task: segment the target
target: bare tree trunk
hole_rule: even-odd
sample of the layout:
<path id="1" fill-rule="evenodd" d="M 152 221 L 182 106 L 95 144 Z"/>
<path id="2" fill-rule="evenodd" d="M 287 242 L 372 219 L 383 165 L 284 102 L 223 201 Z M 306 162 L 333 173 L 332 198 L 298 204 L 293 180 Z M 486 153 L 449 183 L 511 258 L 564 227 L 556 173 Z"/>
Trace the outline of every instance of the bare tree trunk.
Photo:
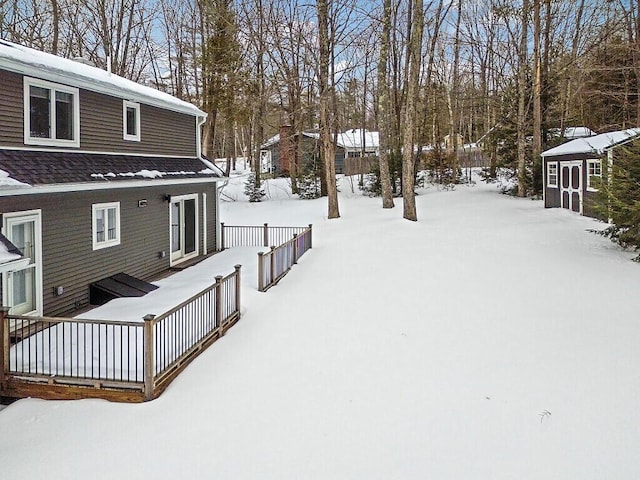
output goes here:
<path id="1" fill-rule="evenodd" d="M 255 67 L 256 69 L 256 81 L 258 93 L 258 99 L 256 100 L 253 115 L 253 139 L 252 160 L 251 162 L 255 176 L 255 186 L 258 190 L 261 185 L 261 179 L 262 161 L 260 148 L 263 142 L 264 130 L 263 120 L 265 111 L 265 98 L 264 58 L 265 52 L 264 29 L 264 17 L 262 0 L 257 0 L 257 20 L 258 24 L 257 37 L 257 51 Z"/>
<path id="2" fill-rule="evenodd" d="M 523 0 L 521 23 L 521 33 L 518 57 L 518 103 L 517 126 L 517 160 L 518 170 L 517 174 L 518 182 L 518 196 L 522 197 L 526 196 L 526 155 L 525 146 L 526 124 L 526 78 L 527 56 L 528 16 L 529 4 L 529 0 Z"/>
<path id="3" fill-rule="evenodd" d="M 459 160 L 458 156 L 460 146 L 458 141 L 459 137 L 458 131 L 459 127 L 460 108 L 459 107 L 460 87 L 459 61 L 460 53 L 460 26 L 462 15 L 463 0 L 458 0 L 454 44 L 454 55 L 451 92 L 449 95 L 450 121 L 450 133 L 452 149 L 453 149 L 452 156 L 453 161 L 452 168 L 452 179 L 453 183 L 457 183 L 459 164 Z"/>
<path id="4" fill-rule="evenodd" d="M 636 127 L 640 125 L 640 0 L 632 0 L 630 7 L 633 12 L 635 12 L 635 20 L 633 28 L 634 29 L 633 54 L 634 71 L 636 79 L 635 85 L 636 89 Z"/>
<path id="5" fill-rule="evenodd" d="M 533 0 L 533 23 L 534 29 L 533 34 L 534 38 L 533 55 L 534 76 L 533 81 L 533 137 L 532 146 L 533 168 L 533 193 L 538 192 L 539 186 L 535 184 L 538 177 L 537 167 L 541 168 L 540 155 L 542 151 L 542 105 L 541 101 L 542 85 L 542 67 L 540 47 L 541 27 L 540 22 L 541 18 L 541 9 L 540 0 Z"/>
<path id="6" fill-rule="evenodd" d="M 411 30 L 407 47 L 407 54 L 409 65 L 409 70 L 403 139 L 403 171 L 402 175 L 403 181 L 403 218 L 412 221 L 417 221 L 417 217 L 414 188 L 415 184 L 415 166 L 414 159 L 415 133 L 417 125 L 417 104 L 419 100 L 419 87 L 423 29 L 423 0 L 415 0 L 413 4 Z"/>
<path id="7" fill-rule="evenodd" d="M 51 53 L 54 55 L 58 55 L 59 45 L 60 19 L 60 8 L 57 0 L 51 0 L 52 14 L 52 44 Z"/>
<path id="8" fill-rule="evenodd" d="M 381 183 L 383 208 L 393 208 L 394 206 L 389 165 L 389 158 L 390 144 L 389 139 L 391 126 L 389 116 L 390 112 L 389 85 L 387 71 L 387 67 L 390 44 L 391 14 L 391 0 L 383 0 L 383 4 L 382 33 L 380 45 L 380 53 L 378 65 L 377 81 L 378 85 L 378 113 L 379 135 L 379 154 L 380 176 Z"/>
<path id="9" fill-rule="evenodd" d="M 320 146 L 324 164 L 327 187 L 328 205 L 328 218 L 331 219 L 340 217 L 339 213 L 335 169 L 335 146 L 332 136 L 331 105 L 332 98 L 329 79 L 332 45 L 329 40 L 328 0 L 317 0 L 320 59 L 318 79 L 319 83 L 320 105 Z"/>

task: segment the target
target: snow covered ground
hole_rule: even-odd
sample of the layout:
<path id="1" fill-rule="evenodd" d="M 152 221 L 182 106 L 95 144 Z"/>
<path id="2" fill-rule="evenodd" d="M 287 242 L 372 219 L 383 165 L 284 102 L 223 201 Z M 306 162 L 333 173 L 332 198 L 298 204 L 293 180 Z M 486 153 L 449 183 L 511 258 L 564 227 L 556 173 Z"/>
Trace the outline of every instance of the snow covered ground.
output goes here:
<path id="1" fill-rule="evenodd" d="M 223 221 L 230 224 L 314 225 L 314 247 L 278 285 L 263 294 L 244 281 L 242 320 L 186 369 L 158 400 L 137 406 L 94 400 L 51 402 L 32 399 L 18 401 L 0 412 L 0 478 L 15 479 L 59 478 L 72 479 L 202 478 L 243 479 L 630 479 L 640 478 L 640 321 L 638 317 L 640 266 L 628 260 L 635 254 L 622 251 L 607 240 L 584 231 L 599 226 L 595 221 L 560 210 L 544 210 L 540 202 L 501 196 L 492 185 L 458 186 L 454 191 L 422 190 L 417 200 L 419 222 L 403 221 L 400 200 L 394 210 L 381 210 L 380 200 L 360 196 L 343 178 L 340 185 L 341 219 L 326 221 L 326 200 L 300 201 L 290 197 L 283 180 L 268 185 L 271 200 L 255 205 L 243 200 L 241 180 L 237 177 L 224 194 L 231 200 L 222 204 Z M 163 301 L 188 282 L 181 282 L 161 289 Z M 153 305 L 140 304 L 138 312 L 147 313 Z"/>

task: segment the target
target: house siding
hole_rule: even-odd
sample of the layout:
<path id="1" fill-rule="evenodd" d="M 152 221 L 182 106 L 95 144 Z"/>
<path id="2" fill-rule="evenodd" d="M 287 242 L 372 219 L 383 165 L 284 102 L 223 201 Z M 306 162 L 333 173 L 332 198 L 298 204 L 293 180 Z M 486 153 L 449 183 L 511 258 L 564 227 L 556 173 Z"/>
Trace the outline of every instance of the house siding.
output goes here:
<path id="1" fill-rule="evenodd" d="M 5 71 L 0 69 L 0 85 L 2 85 L 2 94 L 0 94 L 0 145 L 9 146 L 24 146 L 24 120 L 23 113 L 24 109 L 23 90 L 23 81 L 21 75 Z"/>
<path id="2" fill-rule="evenodd" d="M 196 117 L 147 105 L 141 103 L 140 110 L 141 142 L 125 141 L 123 137 L 123 99 L 86 90 L 80 88 L 80 150 L 110 153 L 126 153 L 174 156 L 197 156 L 196 137 Z M 0 69 L 0 82 L 4 86 L 0 98 L 0 146 L 11 147 L 24 147 L 24 88 L 22 75 Z M 78 149 L 68 148 L 72 151 Z"/>
<path id="3" fill-rule="evenodd" d="M 79 308 L 87 307 L 89 300 L 89 284 L 106 277 L 122 272 L 143 279 L 149 279 L 170 267 L 169 220 L 169 203 L 163 198 L 168 194 L 173 195 L 198 194 L 198 211 L 200 228 L 199 243 L 199 254 L 204 252 L 202 228 L 207 228 L 207 252 L 215 252 L 217 218 L 214 183 L 179 186 L 159 186 L 101 191 L 8 197 L 0 198 L 0 212 L 4 213 L 40 209 L 42 214 L 43 300 L 44 314 L 52 316 L 69 315 Z M 92 245 L 92 204 L 110 202 L 120 202 L 121 244 L 94 251 Z M 204 222 L 203 193 L 207 193 L 207 222 Z M 64 287 L 64 293 L 59 296 L 54 295 L 54 287 Z M 138 200 L 147 199 L 147 207 L 138 207 Z M 159 252 L 165 252 L 164 258 Z"/>
<path id="4" fill-rule="evenodd" d="M 141 104 L 140 109 L 141 141 L 124 141 L 123 136 L 123 99 L 84 90 L 80 90 L 81 150 L 167 155 L 174 156 L 193 156 L 197 155 L 196 146 L 196 117 Z"/>

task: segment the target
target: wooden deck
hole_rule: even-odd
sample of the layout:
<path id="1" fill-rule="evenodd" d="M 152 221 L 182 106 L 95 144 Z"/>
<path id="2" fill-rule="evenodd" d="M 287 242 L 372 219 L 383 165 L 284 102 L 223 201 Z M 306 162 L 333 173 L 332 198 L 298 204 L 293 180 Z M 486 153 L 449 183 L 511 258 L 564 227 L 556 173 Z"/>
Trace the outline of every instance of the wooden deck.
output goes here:
<path id="1" fill-rule="evenodd" d="M 118 402 L 135 403 L 156 399 L 180 373 L 205 350 L 223 336 L 240 318 L 240 266 L 236 266 L 235 271 L 226 277 L 218 276 L 215 283 L 159 317 L 151 315 L 144 317 L 144 322 L 125 322 L 47 317 L 28 317 L 9 315 L 7 307 L 0 307 L 0 399 L 9 400 L 30 397 L 57 400 L 97 398 Z M 9 333 L 9 321 L 24 323 L 24 336 L 16 337 Z"/>
<path id="2" fill-rule="evenodd" d="M 238 315 L 212 334 L 181 360 L 155 384 L 150 399 L 145 398 L 145 387 L 144 382 L 122 382 L 82 380 L 62 376 L 58 377 L 52 376 L 47 379 L 26 375 L 12 375 L 7 377 L 4 383 L 0 384 L 0 397 L 10 400 L 33 397 L 50 400 L 73 400 L 91 398 L 101 399 L 123 403 L 139 403 L 158 398 L 178 375 L 203 352 L 225 334 L 240 319 Z"/>

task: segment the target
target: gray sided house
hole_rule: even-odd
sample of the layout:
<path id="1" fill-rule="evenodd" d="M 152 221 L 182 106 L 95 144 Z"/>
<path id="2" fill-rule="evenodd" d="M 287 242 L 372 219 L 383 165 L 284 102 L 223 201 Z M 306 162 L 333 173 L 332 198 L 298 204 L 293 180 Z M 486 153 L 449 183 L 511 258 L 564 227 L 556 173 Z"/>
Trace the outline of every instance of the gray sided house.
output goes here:
<path id="1" fill-rule="evenodd" d="M 15 314 L 56 316 L 68 315 L 93 303 L 102 303 L 111 292 L 116 296 L 137 296 L 153 286 L 144 282 L 171 268 L 180 268 L 218 249 L 218 185 L 223 174 L 200 154 L 200 130 L 207 115 L 191 104 L 99 69 L 0 40 L 0 218 L 5 248 L 9 253 L 14 245 L 14 267 L 2 269 L 1 302 Z"/>
<path id="2" fill-rule="evenodd" d="M 299 145 L 298 156 L 298 164 L 303 167 L 318 162 L 320 158 L 319 134 L 314 132 L 292 133 L 290 127 L 282 126 L 279 133 L 267 140 L 261 147 L 261 157 L 264 171 L 280 175 L 288 175 L 295 153 L 295 142 Z M 335 167 L 337 174 L 345 173 L 345 159 L 349 158 L 377 156 L 379 149 L 379 137 L 378 132 L 371 132 L 358 129 L 353 129 L 336 135 Z"/>
<path id="3" fill-rule="evenodd" d="M 614 161 L 616 148 L 640 136 L 640 129 L 630 129 L 605 133 L 584 138 L 578 138 L 543 152 L 544 204 L 546 208 L 564 208 L 586 216 L 595 217 L 596 213 L 593 208 L 593 200 L 597 194 L 594 179 L 606 175 L 608 165 Z"/>
<path id="4" fill-rule="evenodd" d="M 263 170 L 266 173 L 271 173 L 277 176 L 288 175 L 290 172 L 291 166 L 295 160 L 296 150 L 295 145 L 298 143 L 297 162 L 303 169 L 311 167 L 315 163 L 319 162 L 320 155 L 319 146 L 319 135 L 316 133 L 305 132 L 299 133 L 293 133 L 288 125 L 280 128 L 280 132 L 267 140 L 261 147 L 261 155 Z"/>

